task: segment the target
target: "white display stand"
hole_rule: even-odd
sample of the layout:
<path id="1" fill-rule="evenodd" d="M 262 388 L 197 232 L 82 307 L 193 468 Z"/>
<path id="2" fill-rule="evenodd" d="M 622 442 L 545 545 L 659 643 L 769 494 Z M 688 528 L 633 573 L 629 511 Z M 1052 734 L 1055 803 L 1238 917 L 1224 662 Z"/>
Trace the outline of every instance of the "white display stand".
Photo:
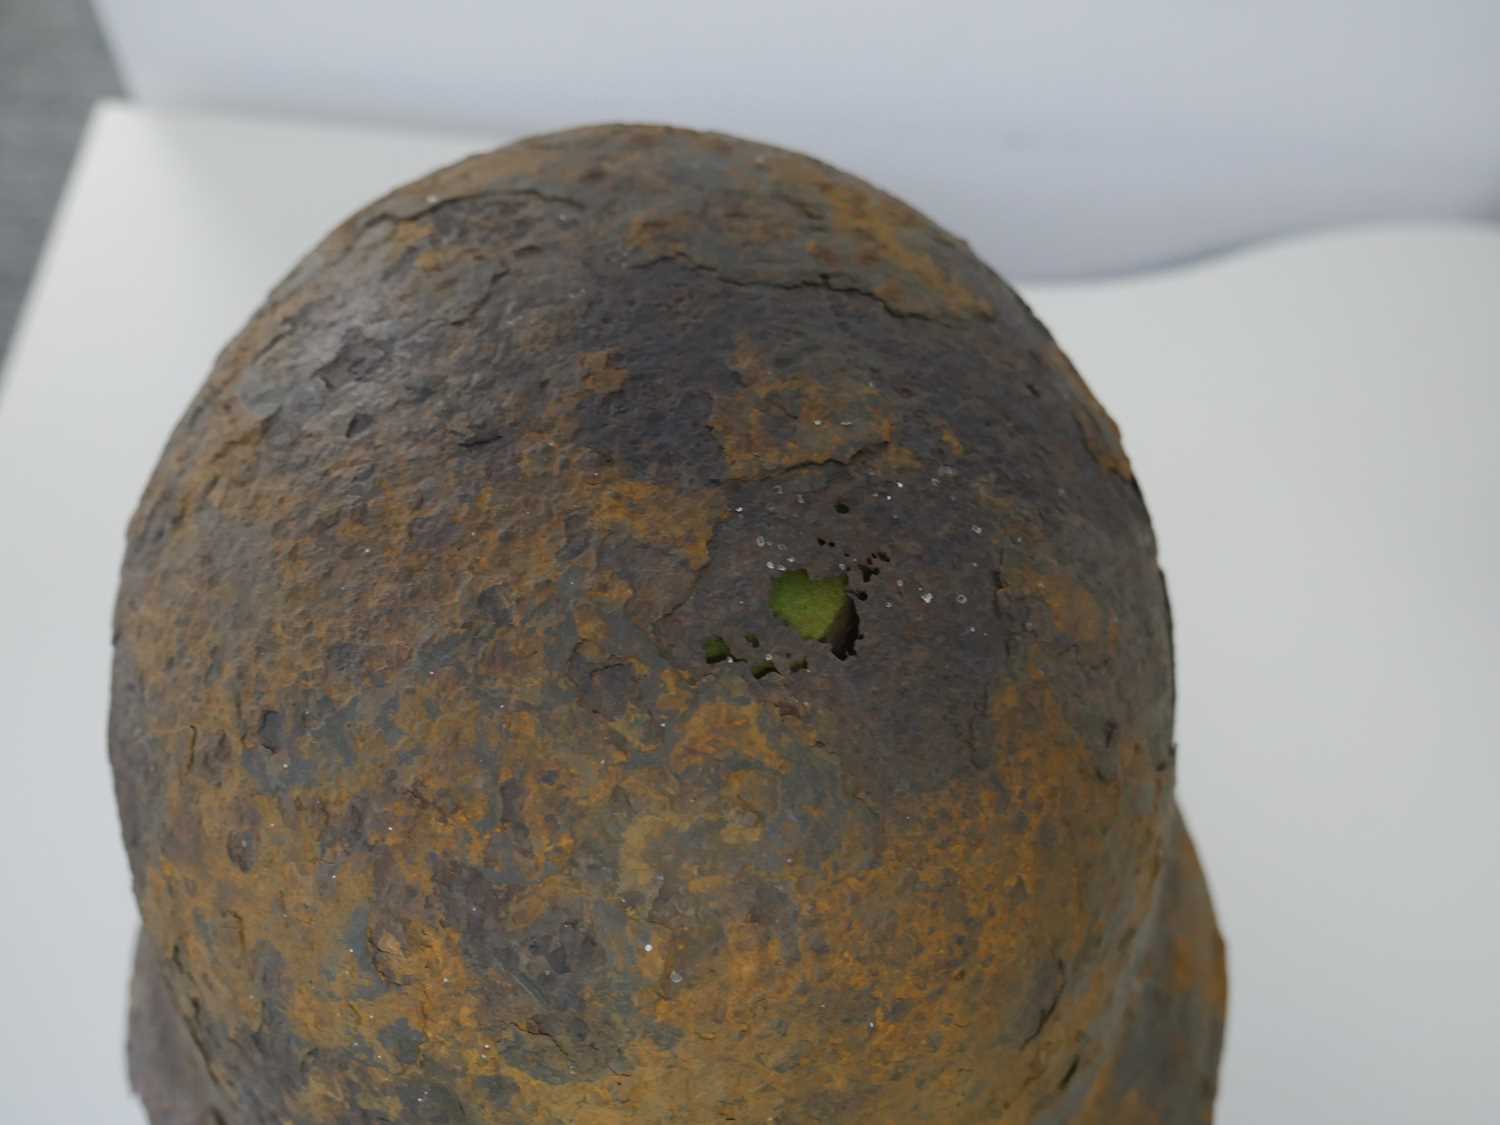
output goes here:
<path id="1" fill-rule="evenodd" d="M 1023 290 L 1120 424 L 1157 526 L 1175 612 L 1179 674 L 1180 796 L 1199 845 L 1230 949 L 1231 1001 L 1220 1122 L 1493 1122 L 1500 1099 L 1500 765 L 1496 713 L 1500 683 L 1500 229 L 1472 226 L 1367 229 L 1272 245 L 1179 271 L 1117 282 Z M 30 1125 L 141 1122 L 123 1078 L 126 981 L 135 921 L 105 752 L 111 606 L 127 518 L 166 436 L 223 344 L 292 262 L 347 213 L 389 187 L 490 140 L 315 128 L 102 106 L 90 126 L 0 384 L 0 1121 Z"/>

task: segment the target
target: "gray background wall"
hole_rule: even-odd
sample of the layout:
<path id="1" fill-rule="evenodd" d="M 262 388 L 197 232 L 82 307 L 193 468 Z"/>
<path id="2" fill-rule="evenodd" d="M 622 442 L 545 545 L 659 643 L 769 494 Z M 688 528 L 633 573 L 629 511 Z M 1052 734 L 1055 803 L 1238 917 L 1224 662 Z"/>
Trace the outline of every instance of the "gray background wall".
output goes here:
<path id="1" fill-rule="evenodd" d="M 7 342 L 88 109 L 95 99 L 119 92 L 118 79 L 87 0 L 0 0 L 0 360 Z"/>

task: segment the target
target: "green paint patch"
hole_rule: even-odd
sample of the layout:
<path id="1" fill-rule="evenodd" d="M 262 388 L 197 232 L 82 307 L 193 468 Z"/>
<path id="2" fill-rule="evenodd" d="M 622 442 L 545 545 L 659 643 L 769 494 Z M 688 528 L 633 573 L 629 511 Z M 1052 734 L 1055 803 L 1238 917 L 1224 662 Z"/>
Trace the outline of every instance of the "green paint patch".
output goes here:
<path id="1" fill-rule="evenodd" d="M 842 658 L 853 654 L 858 631 L 858 617 L 847 591 L 848 577 L 842 574 L 826 579 L 812 579 L 804 569 L 779 574 L 773 581 L 769 605 L 773 613 L 805 639 L 828 643 L 837 657 Z"/>
<path id="2" fill-rule="evenodd" d="M 847 604 L 847 577 L 843 574 L 827 579 L 811 579 L 806 570 L 800 569 L 779 575 L 773 580 L 770 607 L 774 613 L 806 639 L 817 641 L 826 640 L 829 632 Z"/>
<path id="3" fill-rule="evenodd" d="M 721 636 L 710 636 L 704 642 L 704 654 L 706 663 L 713 664 L 725 661 L 731 658 L 731 652 L 727 643 Z"/>

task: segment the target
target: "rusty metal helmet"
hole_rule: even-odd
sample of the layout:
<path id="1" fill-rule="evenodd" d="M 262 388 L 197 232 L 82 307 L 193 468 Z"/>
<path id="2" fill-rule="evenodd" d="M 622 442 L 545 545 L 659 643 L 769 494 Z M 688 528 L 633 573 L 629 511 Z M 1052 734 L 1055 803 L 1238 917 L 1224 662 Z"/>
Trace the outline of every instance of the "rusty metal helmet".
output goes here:
<path id="1" fill-rule="evenodd" d="M 297 267 L 226 350 L 172 437 L 132 524 L 118 607 L 110 748 L 142 925 L 131 1033 L 133 1077 L 156 1123 L 866 1122 L 1197 1121 L 1210 1117 L 1224 1008 L 1223 954 L 1203 880 L 1175 807 L 1170 614 L 1147 513 L 1114 425 L 1029 309 L 963 243 L 899 201 L 814 159 L 724 136 L 653 127 L 601 127 L 543 136 L 467 160 L 394 192 L 343 224 Z"/>

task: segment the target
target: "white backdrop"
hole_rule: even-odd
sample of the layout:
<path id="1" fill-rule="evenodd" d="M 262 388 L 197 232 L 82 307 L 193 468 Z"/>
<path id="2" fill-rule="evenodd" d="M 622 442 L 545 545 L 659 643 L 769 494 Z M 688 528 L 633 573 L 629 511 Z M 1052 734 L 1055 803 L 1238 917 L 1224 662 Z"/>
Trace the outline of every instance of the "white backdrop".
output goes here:
<path id="1" fill-rule="evenodd" d="M 1500 4 L 1493 0 L 1264 0 L 1236 6 L 1185 0 L 834 2 L 808 0 L 495 3 L 491 0 L 95 0 L 129 91 L 145 102 L 447 127 L 506 136 L 596 120 L 654 120 L 735 132 L 810 151 L 899 193 L 971 241 L 1003 274 L 1028 280 L 1116 272 L 1183 258 L 1273 233 L 1380 218 L 1500 216 Z"/>

